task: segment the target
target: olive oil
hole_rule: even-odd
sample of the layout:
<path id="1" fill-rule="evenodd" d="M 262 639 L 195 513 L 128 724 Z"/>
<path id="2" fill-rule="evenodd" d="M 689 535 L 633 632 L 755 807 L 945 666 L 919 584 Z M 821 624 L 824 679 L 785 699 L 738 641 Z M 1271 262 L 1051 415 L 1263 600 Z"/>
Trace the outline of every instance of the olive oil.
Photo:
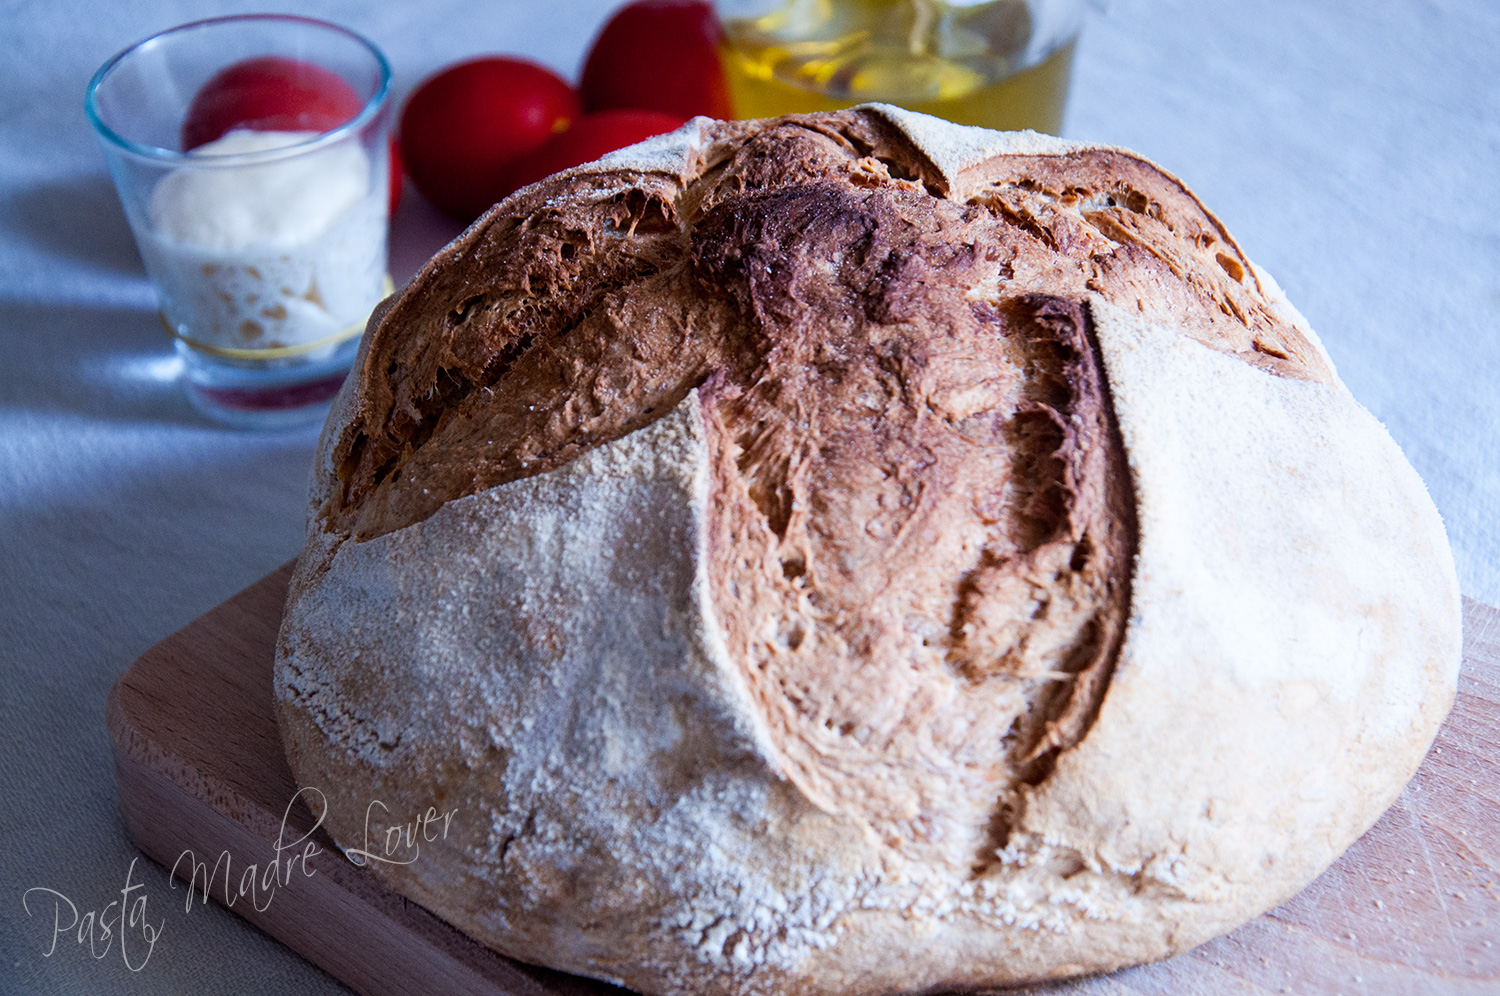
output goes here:
<path id="1" fill-rule="evenodd" d="M 884 101 L 961 123 L 1005 130 L 1028 128 L 1058 133 L 1069 84 L 1077 23 L 1059 32 L 1056 17 L 1051 31 L 1055 43 L 1035 36 L 1032 8 L 1022 0 L 959 4 L 932 0 L 782 0 L 774 10 L 754 18 L 725 18 L 724 62 L 736 116 L 746 118 L 837 109 L 868 101 Z"/>

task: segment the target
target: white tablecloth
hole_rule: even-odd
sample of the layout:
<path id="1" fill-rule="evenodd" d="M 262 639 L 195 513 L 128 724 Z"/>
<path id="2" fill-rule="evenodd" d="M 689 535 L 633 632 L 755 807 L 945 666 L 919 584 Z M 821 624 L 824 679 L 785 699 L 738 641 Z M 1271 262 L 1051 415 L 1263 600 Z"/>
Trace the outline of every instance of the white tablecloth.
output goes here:
<path id="1" fill-rule="evenodd" d="M 218 906 L 185 912 L 159 868 L 137 865 L 152 921 L 165 924 L 145 968 L 129 971 L 116 948 L 99 960 L 66 936 L 49 957 L 52 906 L 34 893 L 29 917 L 21 902 L 27 888 L 53 888 L 86 913 L 117 899 L 135 853 L 120 822 L 101 705 L 115 678 L 150 645 L 296 554 L 302 529 L 303 494 L 316 430 L 260 435 L 220 429 L 194 415 L 171 380 L 171 351 L 156 319 L 154 299 L 81 107 L 86 80 L 103 60 L 132 41 L 180 21 L 254 8 L 242 1 L 140 0 L 112 5 L 73 0 L 5 0 L 0 35 L 0 580 L 0 993 L 210 993 L 342 991 L 338 984 Z M 1117 2 L 1091 20 L 1080 48 L 1067 134 L 1134 147 L 1188 181 L 1313 323 L 1353 393 L 1381 418 L 1424 478 L 1446 521 L 1466 594 L 1500 604 L 1500 36 L 1500 6 L 1490 0 Z M 483 51 L 521 52 L 571 75 L 611 2 L 592 0 L 388 3 L 318 0 L 302 10 L 360 29 L 388 52 L 401 94 L 436 66 Z M 393 269 L 399 282 L 456 230 L 411 195 L 393 227 Z"/>

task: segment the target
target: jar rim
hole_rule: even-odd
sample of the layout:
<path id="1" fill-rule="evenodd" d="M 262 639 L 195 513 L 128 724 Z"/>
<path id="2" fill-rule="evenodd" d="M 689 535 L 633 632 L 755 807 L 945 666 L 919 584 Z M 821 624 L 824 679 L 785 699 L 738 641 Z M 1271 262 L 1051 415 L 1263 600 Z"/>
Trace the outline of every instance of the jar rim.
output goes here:
<path id="1" fill-rule="evenodd" d="M 115 148 L 139 158 L 169 164 L 191 163 L 194 167 L 220 168 L 241 166 L 276 161 L 334 144 L 364 128 L 384 107 L 390 95 L 391 67 L 383 52 L 365 36 L 341 25 L 315 18 L 286 14 L 245 14 L 206 18 L 171 27 L 135 42 L 113 55 L 95 72 L 88 85 L 85 98 L 85 111 L 97 134 Z M 99 106 L 99 91 L 113 71 L 131 56 L 173 35 L 205 28 L 256 22 L 298 24 L 337 33 L 355 41 L 372 56 L 379 75 L 377 84 L 357 114 L 336 127 L 295 143 L 262 151 L 224 155 L 203 155 L 132 141 L 104 122 Z"/>

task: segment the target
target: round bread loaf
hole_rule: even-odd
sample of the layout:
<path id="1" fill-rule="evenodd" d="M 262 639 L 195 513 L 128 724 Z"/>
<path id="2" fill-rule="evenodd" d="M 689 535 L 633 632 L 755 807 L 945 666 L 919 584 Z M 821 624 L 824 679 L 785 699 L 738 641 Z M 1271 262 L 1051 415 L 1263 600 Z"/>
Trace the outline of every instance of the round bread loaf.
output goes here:
<path id="1" fill-rule="evenodd" d="M 297 780 L 325 792 L 334 839 L 401 893 L 503 954 L 659 994 L 880 994 L 992 987 L 1110 969 L 1182 952 L 1284 900 L 1318 874 L 1377 818 L 1417 767 L 1451 702 L 1459 659 L 1459 592 L 1440 520 L 1421 483 L 1379 423 L 1351 398 L 1307 324 L 1180 181 L 1126 151 L 963 127 L 880 105 L 827 115 L 728 124 L 705 120 L 520 191 L 485 215 L 378 314 L 320 441 L 309 528 L 278 643 L 275 685 L 282 736 Z"/>

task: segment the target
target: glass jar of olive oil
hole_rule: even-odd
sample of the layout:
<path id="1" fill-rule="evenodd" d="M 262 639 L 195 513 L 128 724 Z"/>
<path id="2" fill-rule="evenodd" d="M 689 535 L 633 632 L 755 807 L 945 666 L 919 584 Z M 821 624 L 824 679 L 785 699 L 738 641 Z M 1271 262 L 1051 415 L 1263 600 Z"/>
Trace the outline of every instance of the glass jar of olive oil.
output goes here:
<path id="1" fill-rule="evenodd" d="M 1085 0 L 717 0 L 724 31 L 724 66 L 737 118 L 751 118 L 836 109 L 868 101 L 883 101 L 964 123 L 1004 130 L 1029 128 L 1056 134 L 1060 130 L 1074 49 Z"/>

